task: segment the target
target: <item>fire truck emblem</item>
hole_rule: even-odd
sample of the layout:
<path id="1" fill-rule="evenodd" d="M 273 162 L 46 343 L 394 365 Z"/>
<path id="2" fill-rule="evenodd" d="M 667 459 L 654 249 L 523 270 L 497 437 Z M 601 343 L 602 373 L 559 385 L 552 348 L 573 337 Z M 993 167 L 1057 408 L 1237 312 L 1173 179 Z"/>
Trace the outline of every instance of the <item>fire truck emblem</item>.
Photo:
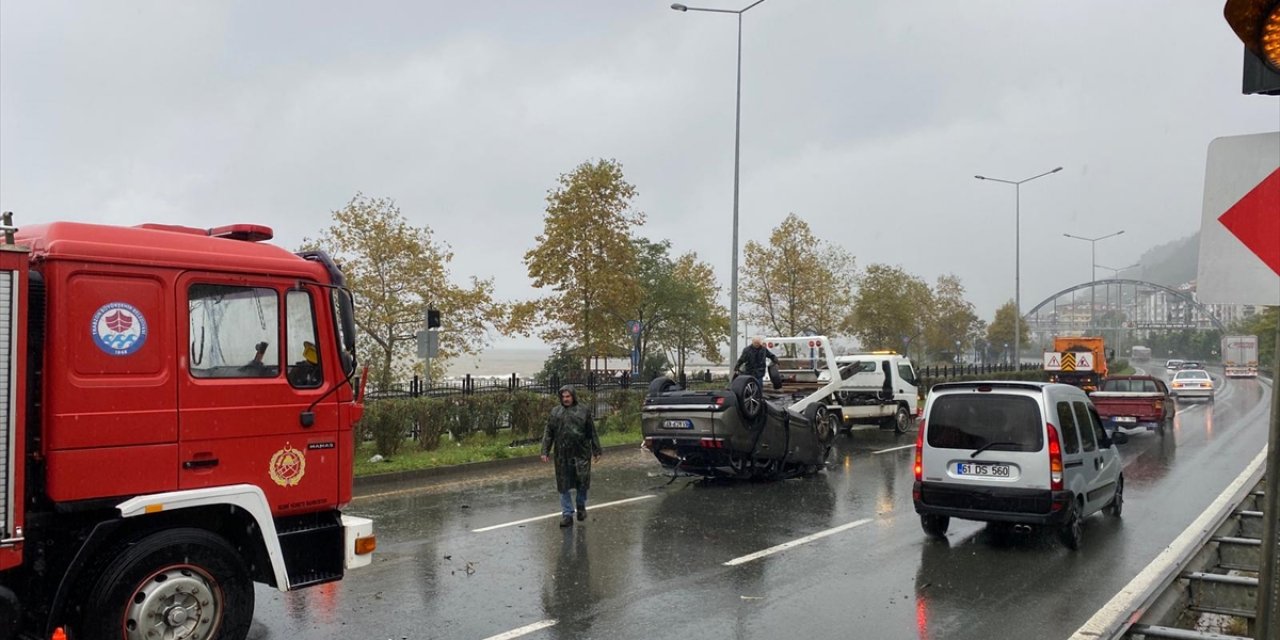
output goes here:
<path id="1" fill-rule="evenodd" d="M 135 307 L 127 303 L 119 302 L 112 302 L 104 305 L 95 312 L 91 324 L 91 331 L 95 343 L 104 352 L 113 356 L 128 356 L 138 351 L 147 339 L 147 323 L 142 313 Z"/>
<path id="2" fill-rule="evenodd" d="M 304 476 L 306 463 L 304 452 L 287 445 L 273 454 L 269 464 L 269 472 L 271 479 L 279 485 L 286 487 L 298 485 Z"/>

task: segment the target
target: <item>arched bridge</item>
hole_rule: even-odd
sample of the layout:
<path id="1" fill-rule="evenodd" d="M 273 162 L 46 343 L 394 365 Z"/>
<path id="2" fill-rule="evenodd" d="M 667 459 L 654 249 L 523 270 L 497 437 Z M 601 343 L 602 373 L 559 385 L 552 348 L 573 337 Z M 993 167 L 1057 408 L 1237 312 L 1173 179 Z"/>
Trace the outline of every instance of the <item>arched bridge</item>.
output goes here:
<path id="1" fill-rule="evenodd" d="M 1220 305 L 1208 306 L 1197 302 L 1189 292 L 1142 280 L 1112 278 L 1077 284 L 1050 295 L 1024 315 L 1034 339 L 1063 335 L 1095 335 L 1109 333 L 1131 335 L 1146 335 L 1152 332 L 1176 330 L 1227 330 Z"/>

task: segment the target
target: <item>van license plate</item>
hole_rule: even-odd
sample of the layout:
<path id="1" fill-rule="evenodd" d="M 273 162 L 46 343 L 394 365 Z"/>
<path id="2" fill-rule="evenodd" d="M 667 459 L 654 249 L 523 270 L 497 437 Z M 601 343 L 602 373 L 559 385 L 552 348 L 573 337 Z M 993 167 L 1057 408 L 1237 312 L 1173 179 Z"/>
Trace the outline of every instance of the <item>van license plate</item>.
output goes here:
<path id="1" fill-rule="evenodd" d="M 1128 416 L 1118 416 L 1113 419 L 1117 422 L 1128 423 L 1136 423 L 1137 421 L 1136 417 Z"/>
<path id="2" fill-rule="evenodd" d="M 663 421 L 662 428 L 667 429 L 692 429 L 693 425 L 691 420 L 675 420 L 669 419 Z"/>
<path id="3" fill-rule="evenodd" d="M 986 477 L 1009 477 L 1011 473 L 1011 465 L 994 464 L 957 463 L 957 475 L 981 476 Z"/>

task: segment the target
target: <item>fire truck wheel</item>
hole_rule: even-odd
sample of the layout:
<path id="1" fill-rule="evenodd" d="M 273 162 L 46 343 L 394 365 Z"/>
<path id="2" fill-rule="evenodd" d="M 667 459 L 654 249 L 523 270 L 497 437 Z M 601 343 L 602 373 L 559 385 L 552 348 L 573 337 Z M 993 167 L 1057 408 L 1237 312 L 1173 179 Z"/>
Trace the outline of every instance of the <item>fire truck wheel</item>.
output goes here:
<path id="1" fill-rule="evenodd" d="M 202 529 L 183 528 L 153 533 L 119 549 L 89 590 L 85 603 L 82 637 L 88 640 L 146 640 L 157 637 L 196 640 L 239 640 L 246 637 L 251 623 L 254 603 L 253 585 L 247 569 L 236 550 L 223 538 Z"/>

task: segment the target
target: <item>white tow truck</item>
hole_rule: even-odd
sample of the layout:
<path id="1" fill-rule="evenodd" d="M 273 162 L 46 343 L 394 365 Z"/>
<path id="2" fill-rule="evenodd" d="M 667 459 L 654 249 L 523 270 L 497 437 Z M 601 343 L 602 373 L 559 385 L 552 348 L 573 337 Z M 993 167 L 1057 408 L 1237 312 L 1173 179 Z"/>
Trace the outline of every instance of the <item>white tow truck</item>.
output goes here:
<path id="1" fill-rule="evenodd" d="M 772 351 L 794 345 L 791 357 L 779 356 L 778 381 L 766 385 L 766 393 L 806 393 L 792 408 L 798 414 L 808 403 L 819 402 L 825 405 L 835 428 L 846 428 L 855 423 L 873 423 L 901 434 L 911 428 L 918 400 L 918 379 L 909 358 L 891 351 L 878 351 L 837 356 L 831 355 L 830 344 L 824 336 L 803 337 L 769 337 L 764 340 L 766 346 Z"/>

